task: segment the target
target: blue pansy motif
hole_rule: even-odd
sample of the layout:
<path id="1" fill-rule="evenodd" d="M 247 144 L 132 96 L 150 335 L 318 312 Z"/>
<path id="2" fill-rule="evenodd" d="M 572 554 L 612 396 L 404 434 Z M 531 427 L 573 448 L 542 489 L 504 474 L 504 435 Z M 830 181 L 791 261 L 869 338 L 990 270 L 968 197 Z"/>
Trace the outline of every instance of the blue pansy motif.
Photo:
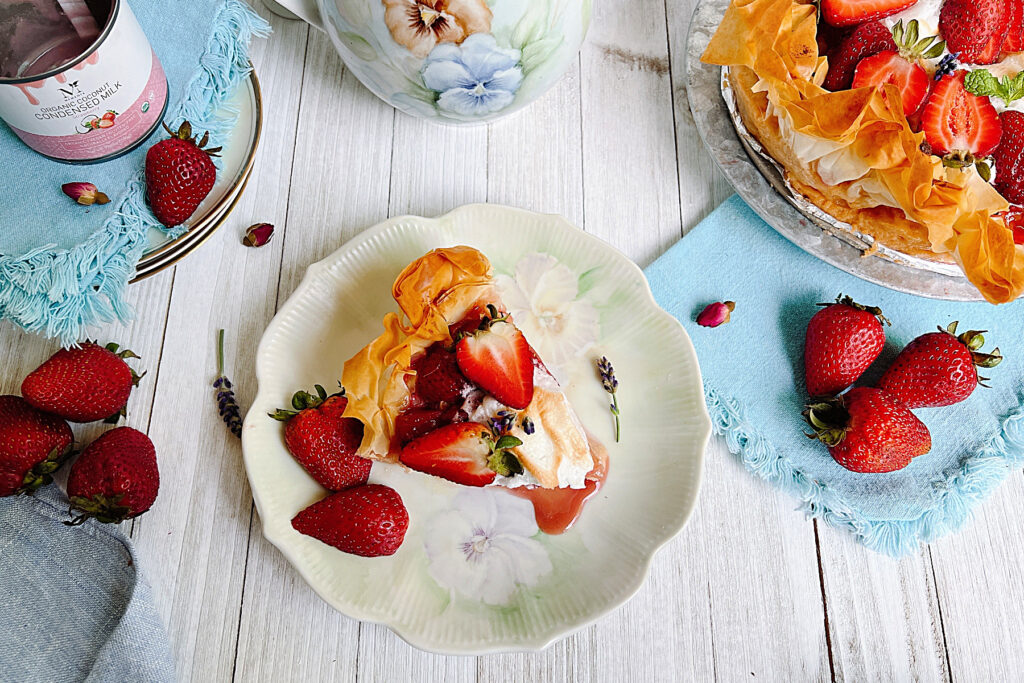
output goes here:
<path id="1" fill-rule="evenodd" d="M 499 111 L 512 103 L 523 79 L 520 63 L 521 55 L 520 50 L 500 48 L 491 34 L 477 33 L 468 37 L 459 45 L 448 43 L 439 44 L 429 54 L 422 69 L 422 76 L 425 85 L 439 94 L 437 104 L 441 110 L 465 116 L 480 116 Z"/>

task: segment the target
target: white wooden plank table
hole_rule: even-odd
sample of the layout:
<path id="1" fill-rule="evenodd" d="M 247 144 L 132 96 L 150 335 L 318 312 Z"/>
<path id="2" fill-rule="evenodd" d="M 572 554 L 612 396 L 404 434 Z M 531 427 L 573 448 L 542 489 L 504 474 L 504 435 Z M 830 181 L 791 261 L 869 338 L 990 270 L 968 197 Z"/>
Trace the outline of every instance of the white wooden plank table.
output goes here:
<path id="1" fill-rule="evenodd" d="M 306 268 L 367 226 L 399 213 L 437 215 L 464 203 L 490 201 L 563 215 L 647 266 L 731 192 L 700 144 L 688 108 L 684 77 L 685 35 L 694 0 L 600 0 L 577 64 L 547 95 L 521 114 L 483 128 L 439 128 L 396 112 L 367 92 L 343 66 L 324 35 L 300 22 L 282 20 L 257 7 L 275 26 L 272 39 L 255 44 L 253 57 L 263 88 L 266 125 L 252 180 L 232 216 L 208 243 L 175 267 L 129 288 L 138 316 L 131 326 L 99 329 L 97 337 L 116 339 L 137 351 L 150 372 L 129 404 L 129 424 L 148 431 L 157 446 L 163 487 L 153 510 L 126 527 L 135 541 L 172 640 L 182 681 L 491 681 L 524 680 L 622 681 L 737 680 L 1016 680 L 1024 669 L 1024 541 L 1024 476 L 1015 472 L 963 531 L 899 562 L 873 553 L 823 524 L 802 519 L 793 500 L 750 476 L 716 438 L 708 449 L 701 500 L 687 528 L 655 558 L 649 579 L 636 597 L 612 615 L 539 653 L 447 658 L 413 650 L 384 627 L 352 621 L 327 607 L 262 537 L 241 460 L 240 444 L 220 423 L 212 399 L 215 330 L 227 328 L 229 371 L 244 407 L 254 397 L 254 348 L 270 318 L 299 282 Z M 5 324 L 0 327 L 0 391 L 16 393 L 20 379 L 57 347 Z M 240 231 L 257 220 L 273 222 L 280 236 L 264 249 L 241 248 Z"/>

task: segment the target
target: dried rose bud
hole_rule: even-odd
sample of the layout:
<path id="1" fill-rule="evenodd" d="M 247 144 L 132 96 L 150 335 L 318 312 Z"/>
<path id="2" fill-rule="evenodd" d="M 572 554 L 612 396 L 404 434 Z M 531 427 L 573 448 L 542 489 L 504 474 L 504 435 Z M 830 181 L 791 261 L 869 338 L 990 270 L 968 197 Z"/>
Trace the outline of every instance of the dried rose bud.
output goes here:
<path id="1" fill-rule="evenodd" d="M 61 188 L 64 193 L 81 205 L 105 204 L 110 201 L 107 195 L 99 191 L 94 184 L 87 182 L 72 182 L 61 185 Z"/>
<path id="2" fill-rule="evenodd" d="M 735 308 L 735 303 L 730 300 L 725 302 L 717 302 L 710 304 L 697 316 L 696 321 L 699 325 L 707 327 L 716 327 L 722 324 L 729 322 L 731 313 Z"/>
<path id="3" fill-rule="evenodd" d="M 244 246 L 255 247 L 260 247 L 265 245 L 270 242 L 274 234 L 274 226 L 269 223 L 259 223 L 251 226 L 247 229 L 243 242 Z"/>

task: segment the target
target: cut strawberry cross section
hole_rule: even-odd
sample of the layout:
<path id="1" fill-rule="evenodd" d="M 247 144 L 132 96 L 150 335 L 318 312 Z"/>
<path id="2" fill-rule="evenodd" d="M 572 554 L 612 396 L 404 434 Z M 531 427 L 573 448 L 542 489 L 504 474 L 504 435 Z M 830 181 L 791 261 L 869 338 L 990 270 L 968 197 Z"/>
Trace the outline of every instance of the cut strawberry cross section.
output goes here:
<path id="1" fill-rule="evenodd" d="M 456 346 L 456 357 L 458 366 L 463 375 L 486 391 L 503 404 L 516 409 L 525 409 L 530 403 L 534 394 L 532 352 L 524 336 L 506 317 L 498 316 L 496 308 L 489 306 L 490 316 L 484 318 L 477 332 L 460 338 Z"/>
<path id="2" fill-rule="evenodd" d="M 834 26 L 848 26 L 882 18 L 895 14 L 915 4 L 918 0 L 821 0 L 821 8 L 825 21 Z"/>
<path id="3" fill-rule="evenodd" d="M 522 445 L 522 441 L 514 436 L 493 434 L 488 428 L 478 423 L 464 422 L 448 425 L 416 439 L 403 447 L 399 460 L 409 468 L 468 486 L 485 486 L 493 482 L 498 475 L 511 476 L 524 473 L 522 465 L 509 450 Z"/>
<path id="4" fill-rule="evenodd" d="M 857 65 L 852 84 L 853 88 L 875 86 L 880 88 L 886 84 L 895 85 L 900 92 L 904 115 L 910 116 L 917 112 L 928 95 L 931 79 L 920 65 L 912 63 L 894 51 L 885 51 L 864 59 Z"/>
<path id="5" fill-rule="evenodd" d="M 947 165 L 966 166 L 973 164 L 978 157 L 987 157 L 999 145 L 1002 129 L 998 115 L 988 98 L 972 94 L 964 88 L 965 71 L 958 71 L 941 79 L 935 86 L 922 112 L 921 126 L 933 154 L 947 157 Z"/>

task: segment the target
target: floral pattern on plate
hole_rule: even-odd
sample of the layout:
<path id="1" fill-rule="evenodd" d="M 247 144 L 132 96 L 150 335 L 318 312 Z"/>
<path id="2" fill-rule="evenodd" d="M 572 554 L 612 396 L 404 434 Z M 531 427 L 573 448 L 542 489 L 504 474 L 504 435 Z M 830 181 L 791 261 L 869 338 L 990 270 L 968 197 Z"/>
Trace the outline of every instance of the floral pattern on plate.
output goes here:
<path id="1" fill-rule="evenodd" d="M 424 63 L 422 74 L 424 84 L 438 94 L 437 106 L 444 111 L 467 116 L 484 115 L 502 110 L 512 103 L 523 79 L 520 50 L 499 48 L 493 36 L 486 34 L 476 34 L 466 39 L 460 46 L 447 43 L 439 45 L 432 50 Z"/>
<path id="2" fill-rule="evenodd" d="M 553 566 L 544 547 L 535 537 L 540 534 L 530 502 L 501 490 L 465 488 L 456 495 L 447 509 L 434 516 L 428 523 L 423 545 L 429 560 L 429 575 L 441 586 L 464 597 L 491 605 L 506 605 L 519 585 L 534 586 L 542 576 L 551 572 Z"/>
<path id="3" fill-rule="evenodd" d="M 589 299 L 581 297 L 579 276 L 550 254 L 535 252 L 524 256 L 516 263 L 511 276 L 499 274 L 495 279 L 505 303 L 515 322 L 559 381 L 565 382 L 565 364 L 590 350 L 597 341 L 600 333 L 600 316 L 595 306 Z"/>

